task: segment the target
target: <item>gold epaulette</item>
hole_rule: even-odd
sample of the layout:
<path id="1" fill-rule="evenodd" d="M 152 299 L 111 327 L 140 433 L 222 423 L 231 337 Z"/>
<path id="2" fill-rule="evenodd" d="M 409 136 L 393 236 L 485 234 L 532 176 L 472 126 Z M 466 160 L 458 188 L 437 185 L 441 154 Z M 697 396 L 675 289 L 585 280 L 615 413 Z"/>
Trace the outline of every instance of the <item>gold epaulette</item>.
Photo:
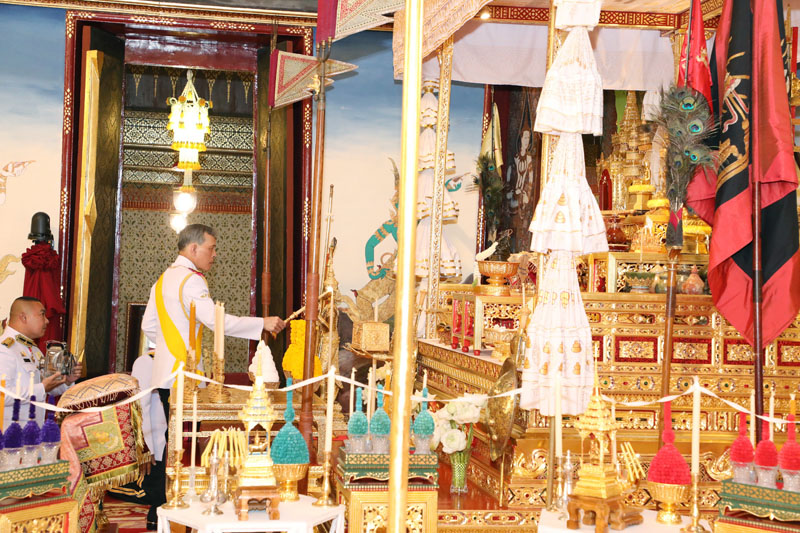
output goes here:
<path id="1" fill-rule="evenodd" d="M 9 348 L 14 344 L 15 340 L 13 337 L 9 337 L 2 341 L 2 345 L 6 346 L 5 347 Z"/>
<path id="2" fill-rule="evenodd" d="M 16 340 L 22 344 L 30 348 L 36 347 L 36 343 L 30 339 L 21 334 L 16 335 Z"/>

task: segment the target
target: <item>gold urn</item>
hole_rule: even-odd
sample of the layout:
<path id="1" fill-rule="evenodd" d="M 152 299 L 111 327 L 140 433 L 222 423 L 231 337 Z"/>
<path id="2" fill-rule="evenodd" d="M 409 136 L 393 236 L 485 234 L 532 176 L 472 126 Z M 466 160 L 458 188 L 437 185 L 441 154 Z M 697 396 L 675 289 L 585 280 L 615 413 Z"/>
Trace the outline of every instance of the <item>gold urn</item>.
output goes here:
<path id="1" fill-rule="evenodd" d="M 299 500 L 298 489 L 298 482 L 304 478 L 308 470 L 308 464 L 274 464 L 272 468 L 276 479 L 279 485 L 279 492 L 281 500 L 285 502 L 290 501 L 295 501 Z"/>
<path id="2" fill-rule="evenodd" d="M 687 501 L 690 487 L 686 485 L 671 484 L 648 481 L 647 484 L 648 491 L 653 499 L 660 503 L 656 519 L 659 523 L 667 525 L 676 525 L 682 522 L 681 517 L 677 510 L 679 504 Z"/>
<path id="3" fill-rule="evenodd" d="M 479 293 L 491 296 L 510 296 L 510 288 L 507 284 L 508 279 L 516 274 L 520 263 L 515 263 L 504 261 L 478 261 L 478 269 L 481 275 L 488 277 L 488 285 L 479 285 Z"/>

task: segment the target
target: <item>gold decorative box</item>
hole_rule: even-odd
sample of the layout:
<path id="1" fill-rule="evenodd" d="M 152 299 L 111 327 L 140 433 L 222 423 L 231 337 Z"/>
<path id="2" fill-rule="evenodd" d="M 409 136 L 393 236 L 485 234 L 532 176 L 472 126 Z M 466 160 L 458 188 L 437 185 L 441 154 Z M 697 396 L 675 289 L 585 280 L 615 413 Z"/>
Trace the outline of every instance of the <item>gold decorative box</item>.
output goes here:
<path id="1" fill-rule="evenodd" d="M 390 352 L 390 329 L 389 324 L 381 322 L 366 321 L 364 322 L 355 322 L 353 328 L 352 345 L 358 349 L 369 352 Z"/>

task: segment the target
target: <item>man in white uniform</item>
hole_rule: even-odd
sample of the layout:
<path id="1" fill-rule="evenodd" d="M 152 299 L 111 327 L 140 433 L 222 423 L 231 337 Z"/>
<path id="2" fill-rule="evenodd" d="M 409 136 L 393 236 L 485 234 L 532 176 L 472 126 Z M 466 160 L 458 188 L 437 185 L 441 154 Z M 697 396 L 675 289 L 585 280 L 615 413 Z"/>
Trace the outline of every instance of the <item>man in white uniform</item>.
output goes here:
<path id="1" fill-rule="evenodd" d="M 81 364 L 76 364 L 70 376 L 62 376 L 59 372 L 42 379 L 38 367 L 43 355 L 35 341 L 44 335 L 48 322 L 44 306 L 38 299 L 30 297 L 19 297 L 12 303 L 7 326 L 0 337 L 0 379 L 6 379 L 6 389 L 13 392 L 19 391 L 21 397 L 28 398 L 33 394 L 37 401 L 45 401 L 48 394 L 57 396 L 63 394 L 69 386 L 79 378 L 81 373 Z M 14 399 L 7 395 L 5 400 L 3 431 L 12 423 Z M 20 412 L 20 420 L 23 424 L 27 420 L 29 405 L 27 401 L 22 401 Z M 41 425 L 44 420 L 44 410 L 36 408 L 36 420 Z M 34 374 L 33 391 L 30 390 L 30 373 Z"/>
<path id="2" fill-rule="evenodd" d="M 165 379 L 185 361 L 190 335 L 197 337 L 202 325 L 214 330 L 214 303 L 209 294 L 208 285 L 203 273 L 209 271 L 216 257 L 216 237 L 213 228 L 200 224 L 186 225 L 178 237 L 179 255 L 175 261 L 162 275 L 152 288 L 142 322 L 142 331 L 156 345 L 155 352 L 152 385 L 163 388 L 171 386 Z M 278 334 L 286 325 L 279 317 L 241 317 L 225 314 L 224 329 L 226 335 L 254 340 L 261 339 L 262 330 Z M 196 330 L 189 332 L 189 311 L 192 300 L 196 307 Z"/>

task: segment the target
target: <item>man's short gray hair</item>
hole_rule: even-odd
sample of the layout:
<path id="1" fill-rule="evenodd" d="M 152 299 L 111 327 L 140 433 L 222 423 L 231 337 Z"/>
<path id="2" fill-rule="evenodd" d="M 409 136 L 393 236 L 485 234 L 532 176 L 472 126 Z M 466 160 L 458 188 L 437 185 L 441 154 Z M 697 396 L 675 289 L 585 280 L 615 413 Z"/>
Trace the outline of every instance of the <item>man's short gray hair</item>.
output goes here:
<path id="1" fill-rule="evenodd" d="M 209 226 L 202 224 L 189 224 L 178 234 L 178 247 L 179 251 L 184 250 L 189 245 L 195 243 L 201 246 L 205 240 L 205 235 L 207 234 L 216 238 L 214 229 Z"/>

